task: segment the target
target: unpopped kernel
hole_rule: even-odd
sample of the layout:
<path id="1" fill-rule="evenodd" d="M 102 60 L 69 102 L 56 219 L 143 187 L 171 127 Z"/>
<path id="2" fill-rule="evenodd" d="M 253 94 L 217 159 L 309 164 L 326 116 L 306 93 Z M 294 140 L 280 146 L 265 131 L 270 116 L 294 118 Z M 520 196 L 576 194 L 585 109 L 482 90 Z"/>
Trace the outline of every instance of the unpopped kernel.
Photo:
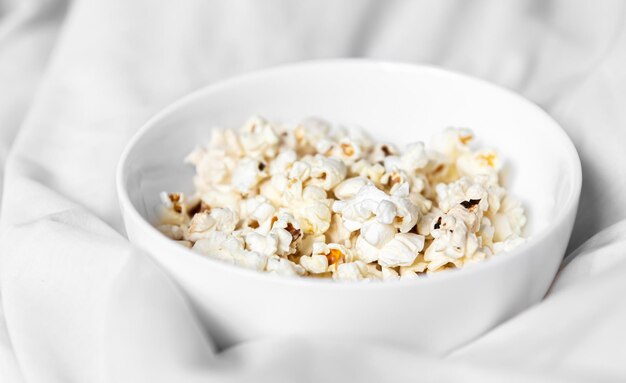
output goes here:
<path id="1" fill-rule="evenodd" d="M 524 242 L 522 233 L 527 220 L 523 208 L 500 183 L 502 160 L 494 149 L 472 148 L 473 132 L 464 128 L 449 128 L 436 135 L 427 146 L 421 142 L 410 143 L 403 151 L 390 143 L 374 142 L 364 132 L 353 129 L 334 128 L 320 119 L 309 119 L 293 126 L 272 122 L 254 115 L 239 130 L 215 129 L 208 144 L 193 151 L 185 160 L 196 168 L 194 183 L 196 191 L 192 196 L 162 192 L 158 228 L 163 234 L 198 253 L 243 267 L 280 275 L 325 278 L 348 281 L 409 279 L 479 261 L 510 250 Z"/>

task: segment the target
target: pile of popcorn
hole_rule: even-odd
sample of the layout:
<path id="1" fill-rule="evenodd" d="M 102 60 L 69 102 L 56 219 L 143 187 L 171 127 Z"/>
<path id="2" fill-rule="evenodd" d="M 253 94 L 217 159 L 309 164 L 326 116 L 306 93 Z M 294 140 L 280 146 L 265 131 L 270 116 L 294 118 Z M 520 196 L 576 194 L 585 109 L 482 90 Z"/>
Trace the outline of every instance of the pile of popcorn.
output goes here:
<path id="1" fill-rule="evenodd" d="M 449 128 L 432 138 L 427 150 L 422 142 L 411 143 L 402 151 L 392 144 L 374 142 L 361 131 L 343 128 L 332 129 L 328 123 L 315 119 L 308 119 L 294 126 L 270 122 L 256 116 L 249 119 L 239 130 L 215 129 L 207 146 L 195 149 L 185 160 L 196 168 L 194 196 L 185 196 L 180 193 L 162 193 L 158 228 L 163 234 L 200 254 L 255 270 L 278 274 L 354 281 L 412 278 L 482 260 L 511 249 L 524 241 L 521 236 L 526 220 L 523 208 L 499 183 L 500 158 L 494 150 L 469 148 L 474 135 L 466 128 Z"/>

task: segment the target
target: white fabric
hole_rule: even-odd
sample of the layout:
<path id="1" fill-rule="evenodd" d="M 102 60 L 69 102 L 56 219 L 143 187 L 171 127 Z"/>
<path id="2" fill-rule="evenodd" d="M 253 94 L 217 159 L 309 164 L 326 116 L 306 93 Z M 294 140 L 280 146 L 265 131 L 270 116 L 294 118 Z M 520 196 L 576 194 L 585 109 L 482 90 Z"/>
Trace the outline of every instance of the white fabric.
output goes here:
<path id="1" fill-rule="evenodd" d="M 233 0 L 225 1 L 86 0 L 69 3 L 62 0 L 0 0 L 0 168 L 4 175 L 0 241 L 0 382 L 12 382 L 335 381 L 615 381 L 626 381 L 626 197 L 626 70 L 626 3 L 619 1 L 349 1 Z M 583 194 L 570 250 L 584 244 L 570 255 L 544 301 L 442 359 L 378 345 L 320 341 L 313 339 L 267 339 L 216 352 L 179 292 L 159 268 L 125 239 L 115 196 L 114 174 L 118 156 L 130 136 L 148 116 L 192 89 L 244 71 L 297 60 L 359 56 L 435 64 L 491 80 L 518 91 L 547 109 L 564 127 L 577 146 L 583 165 Z"/>

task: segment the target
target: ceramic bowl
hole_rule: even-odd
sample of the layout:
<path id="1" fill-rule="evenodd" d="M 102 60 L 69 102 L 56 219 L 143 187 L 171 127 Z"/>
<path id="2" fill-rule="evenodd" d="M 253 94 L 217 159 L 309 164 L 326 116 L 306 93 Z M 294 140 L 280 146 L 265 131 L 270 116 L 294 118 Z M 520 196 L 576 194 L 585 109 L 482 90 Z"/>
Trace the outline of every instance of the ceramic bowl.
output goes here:
<path id="1" fill-rule="evenodd" d="M 260 71 L 210 85 L 185 97 L 154 116 L 139 130 L 122 155 L 117 174 L 117 188 L 128 237 L 161 265 L 185 293 L 202 322 L 219 347 L 228 347 L 239 342 L 271 336 L 310 336 L 318 338 L 349 339 L 405 345 L 430 354 L 441 354 L 472 339 L 542 299 L 550 285 L 564 254 L 571 233 L 581 189 L 581 166 L 576 150 L 564 131 L 541 109 L 518 95 L 484 81 L 432 67 L 358 60 L 341 60 L 304 63 Z M 449 126 L 470 127 L 476 134 L 479 145 L 498 148 L 506 162 L 505 184 L 511 193 L 521 200 L 528 214 L 527 242 L 514 250 L 473 266 L 414 280 L 370 283 L 338 283 L 333 281 L 282 277 L 255 272 L 198 255 L 161 235 L 152 225 L 159 194 L 162 190 L 192 192 L 193 168 L 183 163 L 183 159 L 196 145 L 207 143 L 213 126 L 238 127 L 252 114 L 259 114 L 271 120 L 298 121 L 314 115 L 335 123 L 360 125 L 376 139 L 397 143 L 400 147 L 409 142 L 428 139 L 433 133 Z"/>

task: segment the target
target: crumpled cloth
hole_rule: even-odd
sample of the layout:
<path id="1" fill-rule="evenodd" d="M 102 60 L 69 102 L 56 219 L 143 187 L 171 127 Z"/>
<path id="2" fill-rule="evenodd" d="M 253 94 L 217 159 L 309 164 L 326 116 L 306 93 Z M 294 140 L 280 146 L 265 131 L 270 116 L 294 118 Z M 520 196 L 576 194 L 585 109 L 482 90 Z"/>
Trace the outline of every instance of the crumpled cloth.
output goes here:
<path id="1" fill-rule="evenodd" d="M 626 152 L 626 3 L 619 1 L 397 1 L 185 0 L 179 1 L 131 0 L 0 0 L 0 168 L 3 176 L 0 224 L 0 382 L 237 382 L 350 381 L 611 382 L 626 381 Z M 383 345 L 322 341 L 312 338 L 264 339 L 217 351 L 209 333 L 199 325 L 180 292 L 159 267 L 125 238 L 114 186 L 115 165 L 124 146 L 143 121 L 164 106 L 193 89 L 242 72 L 288 62 L 333 57 L 364 57 L 432 64 L 478 76 L 518 91 L 544 108 L 563 125 L 581 155 L 584 182 L 580 206 L 567 257 L 545 300 L 446 356 L 437 358 Z"/>

